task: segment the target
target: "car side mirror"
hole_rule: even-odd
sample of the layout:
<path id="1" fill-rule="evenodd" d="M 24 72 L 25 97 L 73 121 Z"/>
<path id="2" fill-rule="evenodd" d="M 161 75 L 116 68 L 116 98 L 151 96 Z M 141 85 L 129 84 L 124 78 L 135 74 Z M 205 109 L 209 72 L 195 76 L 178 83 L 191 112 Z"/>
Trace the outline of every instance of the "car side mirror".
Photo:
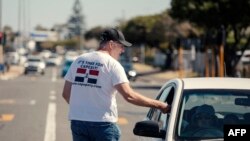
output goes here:
<path id="1" fill-rule="evenodd" d="M 153 137 L 165 139 L 166 131 L 164 130 L 160 130 L 159 127 L 158 123 L 154 121 L 146 120 L 148 121 L 143 121 L 137 122 L 133 130 L 133 133 L 136 135 L 140 136 Z"/>

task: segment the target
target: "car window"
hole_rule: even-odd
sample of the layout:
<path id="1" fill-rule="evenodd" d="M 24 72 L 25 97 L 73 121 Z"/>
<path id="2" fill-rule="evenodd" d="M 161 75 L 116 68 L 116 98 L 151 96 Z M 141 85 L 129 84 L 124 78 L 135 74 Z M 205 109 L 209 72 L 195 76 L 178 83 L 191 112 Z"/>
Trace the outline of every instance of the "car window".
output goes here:
<path id="1" fill-rule="evenodd" d="M 34 58 L 29 58 L 28 61 L 31 62 L 40 62 L 41 60 L 42 59 Z"/>
<path id="2" fill-rule="evenodd" d="M 160 97 L 160 101 L 163 101 L 171 105 L 173 99 L 174 93 L 174 87 L 170 87 L 164 91 L 163 92 L 162 96 Z M 162 129 L 166 129 L 167 127 L 167 123 L 169 116 L 169 114 L 165 114 L 161 113 L 158 122 L 159 120 L 159 124 Z"/>
<path id="3" fill-rule="evenodd" d="M 157 109 L 151 108 L 148 114 L 148 118 L 151 120 L 158 121 L 159 125 L 161 129 L 166 129 L 167 124 L 166 123 L 168 120 L 169 115 L 167 114 L 165 114 L 161 113 L 161 111 Z M 174 88 L 171 84 L 170 86 L 168 86 L 164 89 L 162 91 L 156 99 L 161 101 L 169 103 L 172 102 L 174 94 Z"/>

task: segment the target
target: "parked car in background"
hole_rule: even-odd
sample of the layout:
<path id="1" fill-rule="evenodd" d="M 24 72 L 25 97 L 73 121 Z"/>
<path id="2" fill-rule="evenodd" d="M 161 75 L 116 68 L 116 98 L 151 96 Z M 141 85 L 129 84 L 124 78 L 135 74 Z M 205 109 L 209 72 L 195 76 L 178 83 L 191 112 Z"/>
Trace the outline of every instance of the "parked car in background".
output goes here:
<path id="1" fill-rule="evenodd" d="M 168 103 L 171 107 L 171 112 L 167 114 L 164 114 L 159 110 L 151 108 L 143 121 L 137 122 L 133 131 L 135 135 L 144 136 L 146 140 L 168 141 L 201 140 L 224 140 L 224 125 L 230 124 L 245 125 L 250 123 L 250 79 L 242 78 L 186 78 L 184 79 L 173 79 L 166 82 L 161 88 L 156 99 Z"/>
<path id="2" fill-rule="evenodd" d="M 61 73 L 61 77 L 64 77 L 66 74 L 71 65 L 75 59 L 76 58 L 69 58 L 65 59 L 63 64 Z"/>
<path id="3" fill-rule="evenodd" d="M 45 72 L 46 64 L 43 58 L 39 56 L 28 56 L 27 61 L 24 65 L 25 69 L 24 74 L 33 73 L 39 73 L 43 75 L 45 74 Z"/>

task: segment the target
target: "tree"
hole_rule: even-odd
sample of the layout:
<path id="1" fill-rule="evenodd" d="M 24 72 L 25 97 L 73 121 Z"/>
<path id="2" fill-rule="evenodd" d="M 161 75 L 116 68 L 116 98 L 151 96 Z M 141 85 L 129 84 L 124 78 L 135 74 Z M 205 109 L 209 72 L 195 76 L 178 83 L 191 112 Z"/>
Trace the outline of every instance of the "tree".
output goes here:
<path id="1" fill-rule="evenodd" d="M 123 31 L 127 39 L 135 44 L 146 44 L 155 47 L 159 47 L 160 42 L 163 42 L 165 39 L 165 27 L 161 21 L 162 19 L 161 14 L 157 14 L 157 15 L 144 16 L 136 17 L 128 21 L 126 25 L 123 27 Z"/>
<path id="2" fill-rule="evenodd" d="M 95 38 L 95 39 L 99 40 L 100 36 L 99 38 L 101 32 L 105 29 L 104 28 L 100 26 L 96 26 L 98 27 L 95 27 L 87 31 L 86 32 L 84 35 L 84 36 L 86 40 Z"/>
<path id="3" fill-rule="evenodd" d="M 248 0 L 189 0 L 172 0 L 171 4 L 171 8 L 170 15 L 179 20 L 179 21 L 183 21 L 187 20 L 191 22 L 204 29 L 204 34 L 209 33 L 210 36 L 217 36 L 217 42 L 221 42 L 221 37 L 218 37 L 221 33 L 219 29 L 222 25 L 225 29 L 226 36 L 225 53 L 225 58 L 227 70 L 229 75 L 233 76 L 235 72 L 237 63 L 239 61 L 239 57 L 236 57 L 236 51 L 239 49 L 243 51 L 249 46 L 250 42 L 250 35 L 247 36 L 245 31 L 249 25 L 250 21 L 249 12 L 250 14 L 250 1 Z"/>
<path id="4" fill-rule="evenodd" d="M 35 28 L 36 31 L 47 31 L 49 30 L 41 25 L 37 25 Z"/>

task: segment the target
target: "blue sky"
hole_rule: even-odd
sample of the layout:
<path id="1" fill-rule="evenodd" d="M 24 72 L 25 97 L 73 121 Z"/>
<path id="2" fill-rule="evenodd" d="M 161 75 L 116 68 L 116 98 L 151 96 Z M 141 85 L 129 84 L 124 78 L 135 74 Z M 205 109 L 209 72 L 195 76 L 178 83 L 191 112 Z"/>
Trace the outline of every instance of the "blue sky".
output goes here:
<path id="1" fill-rule="evenodd" d="M 76 0 L 2 0 L 2 27 L 9 24 L 15 32 L 19 28 L 22 30 L 32 30 L 38 24 L 44 26 L 42 27 L 51 28 L 55 24 L 59 24 L 66 23 L 72 12 L 73 5 Z M 87 29 L 98 25 L 105 26 L 110 26 L 115 25 L 117 19 L 124 17 L 126 20 L 136 16 L 142 15 L 146 15 L 159 13 L 168 8 L 170 8 L 170 0 L 80 0 L 82 7 L 82 12 L 85 17 L 85 21 Z M 25 10 L 18 10 L 19 2 L 22 2 L 22 7 L 25 7 Z M 19 20 L 21 24 L 17 24 Z"/>

